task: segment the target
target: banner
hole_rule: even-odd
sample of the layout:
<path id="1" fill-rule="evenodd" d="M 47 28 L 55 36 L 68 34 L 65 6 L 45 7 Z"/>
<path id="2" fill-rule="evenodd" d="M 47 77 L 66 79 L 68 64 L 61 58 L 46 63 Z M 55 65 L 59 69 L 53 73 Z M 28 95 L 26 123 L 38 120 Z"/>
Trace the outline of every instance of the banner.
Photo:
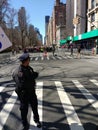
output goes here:
<path id="1" fill-rule="evenodd" d="M 11 45 L 12 47 L 12 44 L 7 36 L 4 32 L 2 28 L 0 26 L 0 52 L 10 47 Z"/>

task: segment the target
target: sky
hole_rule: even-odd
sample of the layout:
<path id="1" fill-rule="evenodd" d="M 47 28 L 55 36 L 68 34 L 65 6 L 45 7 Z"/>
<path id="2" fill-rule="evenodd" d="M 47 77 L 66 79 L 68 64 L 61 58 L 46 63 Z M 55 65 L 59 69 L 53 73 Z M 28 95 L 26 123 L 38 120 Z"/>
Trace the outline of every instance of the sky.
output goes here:
<path id="1" fill-rule="evenodd" d="M 21 7 L 25 7 L 26 11 L 26 15 L 29 16 L 29 23 L 33 25 L 35 26 L 33 27 L 37 27 L 42 35 L 43 35 L 44 38 L 45 34 L 45 16 L 47 16 L 47 15 L 51 17 L 52 15 L 53 8 L 55 3 L 55 0 L 9 0 L 10 6 L 18 11 Z M 67 1 L 65 0 L 61 0 L 61 2 L 65 3 Z"/>

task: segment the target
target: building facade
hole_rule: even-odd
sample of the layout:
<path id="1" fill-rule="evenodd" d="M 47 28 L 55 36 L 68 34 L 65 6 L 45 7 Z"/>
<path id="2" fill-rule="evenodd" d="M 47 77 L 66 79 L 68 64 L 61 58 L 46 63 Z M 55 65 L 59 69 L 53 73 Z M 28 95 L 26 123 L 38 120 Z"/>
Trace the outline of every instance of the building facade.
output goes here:
<path id="1" fill-rule="evenodd" d="M 69 36 L 73 36 L 74 34 L 74 27 L 73 23 L 74 13 L 74 0 L 66 0 L 66 35 Z"/>
<path id="2" fill-rule="evenodd" d="M 63 26 L 65 30 L 65 26 L 63 25 L 66 25 L 66 4 L 64 4 L 61 2 L 59 1 L 61 0 L 55 0 L 55 4 L 52 12 L 52 15 L 49 21 L 48 26 L 46 39 L 47 43 L 45 44 L 50 45 L 51 43 L 51 45 L 59 43 L 58 42 L 57 43 L 58 39 L 60 40 L 61 39 L 57 37 L 61 37 L 57 35 L 56 34 L 56 33 L 61 32 Z M 58 26 L 62 28 L 59 28 L 61 30 L 59 31 L 58 32 Z M 61 35 L 60 33 L 59 35 Z M 63 34 L 62 36 L 64 36 Z"/>
<path id="3" fill-rule="evenodd" d="M 47 45 L 48 43 L 48 33 L 47 33 L 48 31 L 48 27 L 50 16 L 45 16 L 45 37 L 44 44 Z"/>
<path id="4" fill-rule="evenodd" d="M 63 25 L 66 25 L 66 4 L 65 4 L 61 2 L 59 1 L 61 0 L 56 0 L 55 3 L 55 5 L 53 11 L 53 44 L 57 44 L 58 42 L 58 38 L 60 40 L 58 37 L 58 35 L 56 35 L 57 30 L 58 30 L 58 25 L 60 27 L 59 30 L 60 29 L 59 33 L 60 31 L 61 33 L 61 28 L 63 28 L 63 26 L 65 30 L 66 29 L 65 26 Z M 63 37 L 64 39 L 64 36 Z"/>
<path id="5" fill-rule="evenodd" d="M 98 0 L 88 0 L 88 10 L 87 14 L 88 18 L 88 23 L 87 30 L 90 31 L 96 29 L 98 29 Z"/>
<path id="6" fill-rule="evenodd" d="M 67 35 L 71 36 L 75 36 L 85 32 L 87 31 L 87 27 L 86 29 L 87 25 L 86 19 L 87 7 L 87 0 L 67 0 L 66 3 L 66 31 Z"/>

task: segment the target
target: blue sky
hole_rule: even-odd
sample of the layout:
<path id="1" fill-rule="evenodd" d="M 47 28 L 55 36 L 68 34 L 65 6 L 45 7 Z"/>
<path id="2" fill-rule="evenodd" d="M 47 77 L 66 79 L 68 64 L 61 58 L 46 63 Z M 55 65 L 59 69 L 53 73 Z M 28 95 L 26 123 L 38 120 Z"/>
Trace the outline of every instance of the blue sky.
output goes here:
<path id="1" fill-rule="evenodd" d="M 39 28 L 40 33 L 44 36 L 45 34 L 45 16 L 47 15 L 51 16 L 52 14 L 53 8 L 55 1 L 56 0 L 10 0 L 10 3 L 11 7 L 16 9 L 17 10 L 21 8 L 19 7 L 25 7 L 27 14 L 28 17 L 29 15 L 29 23 L 35 25 L 33 26 Z M 61 0 L 61 2 L 65 3 L 66 0 Z"/>

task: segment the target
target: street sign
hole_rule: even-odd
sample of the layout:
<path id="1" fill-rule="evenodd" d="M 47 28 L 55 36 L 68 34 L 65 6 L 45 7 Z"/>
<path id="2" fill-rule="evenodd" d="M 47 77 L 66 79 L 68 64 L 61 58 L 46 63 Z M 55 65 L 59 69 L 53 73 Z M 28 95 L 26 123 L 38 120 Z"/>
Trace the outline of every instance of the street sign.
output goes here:
<path id="1" fill-rule="evenodd" d="M 2 28 L 0 26 L 0 52 L 10 47 L 11 45 L 12 47 L 12 44 L 7 36 L 4 32 Z"/>

